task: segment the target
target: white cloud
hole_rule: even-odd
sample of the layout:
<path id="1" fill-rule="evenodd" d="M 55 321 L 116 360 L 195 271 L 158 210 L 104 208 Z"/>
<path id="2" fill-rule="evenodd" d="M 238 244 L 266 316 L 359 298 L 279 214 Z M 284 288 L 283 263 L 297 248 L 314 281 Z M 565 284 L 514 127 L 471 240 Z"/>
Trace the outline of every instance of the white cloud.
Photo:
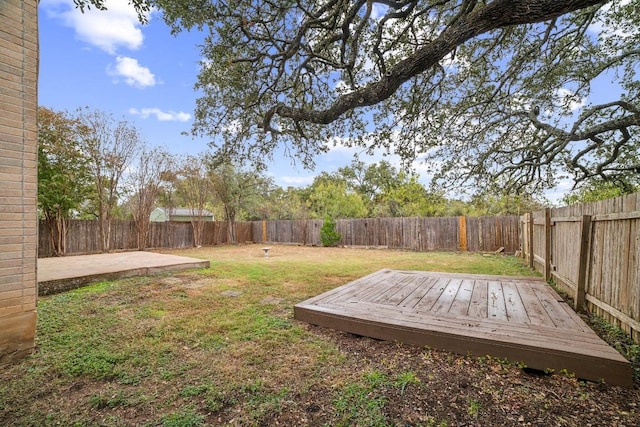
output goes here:
<path id="1" fill-rule="evenodd" d="M 280 176 L 275 178 L 283 184 L 287 186 L 298 187 L 304 187 L 308 186 L 312 184 L 315 176 Z"/>
<path id="2" fill-rule="evenodd" d="M 130 114 L 139 116 L 143 119 L 146 119 L 154 115 L 158 121 L 176 121 L 185 122 L 191 119 L 191 115 L 185 112 L 163 111 L 158 108 L 144 108 L 142 109 L 130 108 L 129 111 Z"/>
<path id="3" fill-rule="evenodd" d="M 142 46 L 144 38 L 136 12 L 127 0 L 106 0 L 105 4 L 107 11 L 98 10 L 94 7 L 87 9 L 83 13 L 74 5 L 73 0 L 41 0 L 40 5 L 43 11 L 49 16 L 59 19 L 64 25 L 73 28 L 78 38 L 111 54 L 115 54 L 119 46 L 132 50 L 138 49 Z"/>
<path id="4" fill-rule="evenodd" d="M 123 78 L 128 85 L 141 88 L 153 86 L 157 83 L 154 75 L 149 68 L 140 65 L 135 58 L 117 56 L 115 67 L 108 67 L 107 72 L 110 75 L 117 78 Z"/>
<path id="5" fill-rule="evenodd" d="M 561 88 L 556 91 L 556 95 L 559 97 L 559 101 L 561 105 L 567 105 L 571 111 L 575 111 L 583 107 L 586 103 L 586 99 L 578 96 L 570 90 L 565 88 Z"/>

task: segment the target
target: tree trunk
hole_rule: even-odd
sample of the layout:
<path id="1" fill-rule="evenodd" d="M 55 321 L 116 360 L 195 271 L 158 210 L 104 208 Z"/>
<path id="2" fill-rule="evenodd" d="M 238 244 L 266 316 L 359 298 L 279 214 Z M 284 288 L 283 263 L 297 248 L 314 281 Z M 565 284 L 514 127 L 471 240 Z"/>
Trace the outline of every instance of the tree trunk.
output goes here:
<path id="1" fill-rule="evenodd" d="M 111 221 L 109 218 L 105 218 L 101 217 L 99 221 L 99 227 L 101 243 L 101 249 L 103 253 L 108 253 L 110 250 L 111 225 Z"/>
<path id="2" fill-rule="evenodd" d="M 54 214 L 49 213 L 45 213 L 45 220 L 49 234 L 49 239 L 52 249 L 52 256 L 63 256 L 66 252 L 67 219 L 63 217 L 62 213 L 58 211 Z"/>
<path id="3" fill-rule="evenodd" d="M 143 217 L 134 217 L 134 221 L 136 230 L 136 241 L 138 250 L 145 250 L 147 246 L 147 243 L 149 235 L 150 224 L 148 219 Z"/>
<path id="4" fill-rule="evenodd" d="M 204 237 L 204 220 L 199 217 L 199 219 L 192 219 L 191 222 L 193 230 L 194 242 L 194 247 L 201 247 L 203 243 Z"/>
<path id="5" fill-rule="evenodd" d="M 225 213 L 227 220 L 227 240 L 228 244 L 233 244 L 237 243 L 236 240 L 235 214 L 235 209 L 231 209 L 229 206 L 225 206 Z"/>
<path id="6" fill-rule="evenodd" d="M 236 223 L 235 218 L 229 218 L 227 221 L 227 241 L 231 244 L 236 244 L 237 242 Z"/>

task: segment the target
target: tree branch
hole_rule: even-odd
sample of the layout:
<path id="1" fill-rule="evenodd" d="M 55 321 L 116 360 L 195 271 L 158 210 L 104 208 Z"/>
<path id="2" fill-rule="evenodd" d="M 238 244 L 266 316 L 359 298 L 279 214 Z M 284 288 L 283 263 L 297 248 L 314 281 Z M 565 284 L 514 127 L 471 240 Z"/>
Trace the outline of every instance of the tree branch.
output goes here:
<path id="1" fill-rule="evenodd" d="M 433 41 L 418 49 L 415 53 L 400 61 L 378 80 L 350 93 L 339 96 L 329 108 L 322 110 L 315 110 L 293 107 L 280 103 L 268 109 L 262 119 L 261 127 L 265 130 L 272 130 L 271 121 L 275 115 L 297 121 L 305 121 L 318 124 L 328 124 L 335 121 L 348 111 L 356 108 L 378 104 L 393 95 L 401 85 L 412 77 L 421 73 L 434 66 L 451 51 L 468 40 L 492 30 L 514 25 L 539 22 L 555 18 L 563 14 L 579 9 L 604 3 L 604 0 L 582 0 L 568 1 L 546 0 L 531 1 L 521 0 L 512 1 L 504 0 L 497 0 L 476 8 L 466 15 L 461 15 Z"/>

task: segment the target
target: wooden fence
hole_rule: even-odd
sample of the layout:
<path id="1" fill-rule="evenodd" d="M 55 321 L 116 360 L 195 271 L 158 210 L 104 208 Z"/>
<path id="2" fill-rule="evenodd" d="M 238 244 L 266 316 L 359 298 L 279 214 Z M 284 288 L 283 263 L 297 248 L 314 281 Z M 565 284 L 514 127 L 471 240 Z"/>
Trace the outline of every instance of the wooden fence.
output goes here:
<path id="1" fill-rule="evenodd" d="M 521 217 L 523 255 L 528 261 L 530 266 L 544 273 L 546 279 L 553 278 L 560 288 L 573 297 L 576 310 L 586 308 L 625 330 L 636 342 L 640 342 L 640 193 L 604 201 L 535 212 Z"/>
<path id="2" fill-rule="evenodd" d="M 152 222 L 146 248 L 154 249 L 165 248 L 189 248 L 194 246 L 193 231 L 191 224 L 186 222 Z M 94 220 L 70 220 L 66 240 L 66 255 L 101 253 L 99 222 Z M 118 251 L 137 250 L 136 231 L 133 221 L 117 220 L 112 222 L 112 229 L 110 243 L 111 250 Z M 203 245 L 211 246 L 227 243 L 227 222 L 205 222 L 204 237 Z M 41 222 L 39 230 L 39 257 L 45 257 L 52 256 L 53 252 L 46 224 Z M 252 241 L 252 222 L 237 222 L 235 228 L 238 242 Z"/>
<path id="3" fill-rule="evenodd" d="M 342 235 L 339 245 L 352 246 L 382 247 L 422 251 L 442 250 L 447 251 L 495 251 L 501 248 L 507 253 L 514 253 L 519 247 L 519 217 L 515 216 L 493 217 L 404 218 L 343 219 L 336 222 L 337 231 Z M 236 222 L 236 241 L 240 243 L 250 242 L 261 243 L 284 243 L 306 245 L 321 245 L 320 232 L 323 220 L 273 221 Z M 182 248 L 193 247 L 193 231 L 190 223 L 174 222 L 152 223 L 147 248 Z M 66 244 L 67 255 L 100 253 L 99 225 L 97 221 L 73 220 L 69 222 Z M 113 221 L 110 250 L 136 250 L 136 233 L 133 221 Z M 209 246 L 227 243 L 227 222 L 206 222 L 203 244 Z M 45 224 L 41 223 L 39 237 L 39 257 L 51 256 L 53 252 L 49 239 L 49 234 Z"/>
<path id="4" fill-rule="evenodd" d="M 383 247 L 421 251 L 441 250 L 446 251 L 495 251 L 501 248 L 507 253 L 514 253 L 519 247 L 519 220 L 517 216 L 499 216 L 497 217 L 449 217 L 345 219 L 336 221 L 336 230 L 342 235 L 338 245 L 353 246 Z M 313 245 L 321 245 L 320 232 L 323 220 L 282 220 L 257 222 L 253 222 L 253 241 L 263 243 L 289 243 Z"/>

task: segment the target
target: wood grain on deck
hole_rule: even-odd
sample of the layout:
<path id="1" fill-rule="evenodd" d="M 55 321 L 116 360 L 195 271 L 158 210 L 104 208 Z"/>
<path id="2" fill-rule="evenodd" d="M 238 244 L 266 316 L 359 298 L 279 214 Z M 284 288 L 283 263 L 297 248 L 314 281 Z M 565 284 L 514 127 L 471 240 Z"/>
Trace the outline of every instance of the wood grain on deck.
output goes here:
<path id="1" fill-rule="evenodd" d="M 294 310 L 296 319 L 360 335 L 446 350 L 461 354 L 488 355 L 525 363 L 529 367 L 538 369 L 568 370 L 580 378 L 627 386 L 632 386 L 631 365 L 621 355 L 598 337 L 549 285 L 540 279 L 395 270 L 384 269 L 296 305 Z"/>

